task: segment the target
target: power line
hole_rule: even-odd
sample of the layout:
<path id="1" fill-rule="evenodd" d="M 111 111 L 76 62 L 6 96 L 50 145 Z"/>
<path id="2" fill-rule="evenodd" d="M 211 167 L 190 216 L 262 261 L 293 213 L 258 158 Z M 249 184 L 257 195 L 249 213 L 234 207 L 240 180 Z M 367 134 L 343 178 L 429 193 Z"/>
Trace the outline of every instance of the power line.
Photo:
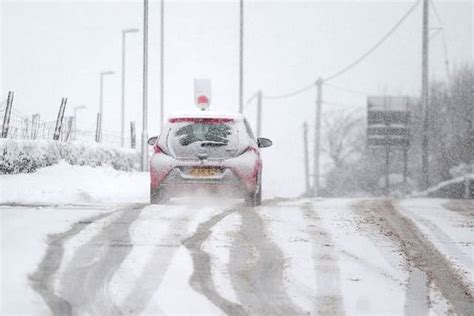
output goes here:
<path id="1" fill-rule="evenodd" d="M 299 89 L 298 89 L 288 93 L 279 95 L 269 96 L 265 95 L 261 97 L 264 99 L 273 99 L 273 100 L 277 99 L 281 99 L 290 97 L 295 96 L 302 93 L 307 91 L 315 87 L 315 84 L 312 84 Z"/>
<path id="2" fill-rule="evenodd" d="M 254 98 L 255 99 L 258 95 L 258 91 L 256 92 L 246 101 L 245 106 L 246 106 L 252 102 Z"/>
<path id="3" fill-rule="evenodd" d="M 329 76 L 324 79 L 323 78 L 324 84 L 328 84 L 326 82 L 340 76 L 353 68 L 365 59 L 386 41 L 399 27 L 408 17 L 415 9 L 419 4 L 421 0 L 417 0 L 395 25 L 390 29 L 388 33 L 384 36 L 373 46 L 365 53 L 358 58 L 353 62 L 340 70 Z M 263 96 L 264 99 L 281 99 L 295 96 L 302 93 L 315 87 L 315 83 L 285 94 L 270 96 Z"/>
<path id="4" fill-rule="evenodd" d="M 325 87 L 326 86 L 339 90 L 354 94 L 363 95 L 375 95 L 376 93 L 365 91 L 354 89 L 344 87 L 337 85 L 336 85 L 329 83 L 325 83 Z"/>
<path id="5" fill-rule="evenodd" d="M 324 81 L 328 81 L 340 76 L 350 70 L 354 67 L 361 62 L 373 52 L 392 35 L 405 20 L 414 10 L 420 2 L 420 0 L 417 0 L 413 5 L 402 17 L 389 31 L 384 37 L 378 41 L 375 45 L 353 62 L 345 67 L 324 79 Z"/>
<path id="6" fill-rule="evenodd" d="M 340 103 L 329 101 L 324 101 L 323 99 L 322 103 L 328 105 L 344 107 L 361 107 L 366 105 L 358 104 L 359 105 L 353 104 L 346 104 Z"/>
<path id="7" fill-rule="evenodd" d="M 433 9 L 434 14 L 437 19 L 439 24 L 441 25 L 440 30 L 442 33 L 443 49 L 445 60 L 446 73 L 449 80 L 450 76 L 449 61 L 447 46 L 446 37 L 446 33 L 445 29 L 444 24 L 438 12 L 435 2 L 432 0 L 430 0 L 432 10 Z"/>
<path id="8" fill-rule="evenodd" d="M 438 21 L 442 26 L 443 24 L 443 23 L 438 12 L 435 4 L 433 0 L 430 0 L 430 1 L 432 5 L 433 11 Z"/>

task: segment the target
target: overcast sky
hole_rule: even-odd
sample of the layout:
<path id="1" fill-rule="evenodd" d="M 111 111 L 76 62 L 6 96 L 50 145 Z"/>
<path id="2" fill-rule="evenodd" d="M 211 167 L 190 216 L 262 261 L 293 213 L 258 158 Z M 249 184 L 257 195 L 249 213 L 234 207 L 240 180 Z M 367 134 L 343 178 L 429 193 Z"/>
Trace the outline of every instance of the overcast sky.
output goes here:
<path id="1" fill-rule="evenodd" d="M 119 131 L 121 44 L 121 28 L 142 27 L 142 1 L 1 1 L 1 81 L 0 99 L 5 99 L 8 90 L 15 90 L 15 109 L 27 114 L 40 113 L 43 120 L 55 119 L 61 96 L 69 97 L 69 115 L 74 105 L 86 105 L 88 109 L 80 113 L 79 128 L 92 129 L 99 104 L 99 71 L 112 69 L 117 75 L 105 78 L 105 130 Z M 282 94 L 312 83 L 319 76 L 326 77 L 355 60 L 384 35 L 416 1 L 246 1 L 245 14 L 245 100 L 260 88 L 265 96 Z M 168 1 L 165 6 L 165 116 L 173 111 L 193 108 L 193 78 L 208 78 L 212 80 L 213 110 L 238 110 L 238 25 L 239 9 L 237 1 Z M 418 96 L 420 88 L 421 4 L 393 35 L 372 55 L 351 71 L 334 80 L 333 84 L 373 94 L 407 94 Z M 266 180 L 272 192 L 298 193 L 302 191 L 302 156 L 301 125 L 307 119 L 312 126 L 314 118 L 314 90 L 290 99 L 264 102 L 264 119 L 263 134 L 273 139 L 276 146 L 266 151 Z M 451 1 L 434 1 L 445 30 L 447 51 L 451 67 L 473 60 L 473 1 Z M 126 121 L 141 121 L 141 79 L 142 33 L 129 35 L 127 45 Z M 150 1 L 150 64 L 149 77 L 150 135 L 159 131 L 159 1 Z M 328 86 L 323 91 L 325 101 L 342 105 L 324 105 L 323 116 L 345 109 L 365 109 L 366 96 L 339 91 Z M 432 38 L 430 57 L 430 75 L 432 79 L 445 80 L 446 74 L 442 34 Z M 254 102 L 246 110 L 250 120 L 254 122 Z M 433 27 L 441 26 L 433 12 L 430 16 Z M 291 179 L 291 188 L 285 188 Z"/>

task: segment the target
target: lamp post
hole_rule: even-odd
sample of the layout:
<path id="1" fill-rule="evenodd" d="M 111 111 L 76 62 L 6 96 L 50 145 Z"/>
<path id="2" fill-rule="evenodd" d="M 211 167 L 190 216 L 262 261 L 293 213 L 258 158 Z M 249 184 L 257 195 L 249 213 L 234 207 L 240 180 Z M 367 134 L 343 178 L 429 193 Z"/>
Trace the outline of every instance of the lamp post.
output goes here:
<path id="1" fill-rule="evenodd" d="M 147 129 L 148 107 L 148 0 L 144 0 L 143 13 L 143 91 L 142 89 L 143 97 L 142 99 L 143 103 L 142 120 L 141 159 L 141 163 L 142 171 L 148 171 L 148 151 L 147 142 L 148 138 Z"/>
<path id="2" fill-rule="evenodd" d="M 99 129 L 98 142 L 101 142 L 102 140 L 103 122 L 103 84 L 104 76 L 114 74 L 114 72 L 109 70 L 110 71 L 104 71 L 100 72 L 100 96 L 99 115 L 99 122 L 98 120 Z"/>
<path id="3" fill-rule="evenodd" d="M 244 77 L 243 79 L 244 73 L 244 37 L 244 0 L 240 0 L 239 13 L 240 13 L 239 18 L 239 74 L 239 113 L 243 113 L 243 93 Z"/>
<path id="4" fill-rule="evenodd" d="M 73 108 L 73 129 L 74 133 L 73 135 L 73 139 L 76 139 L 77 129 L 77 112 L 82 109 L 84 109 L 87 107 L 84 105 L 78 105 Z"/>
<path id="5" fill-rule="evenodd" d="M 160 31 L 160 129 L 164 128 L 163 127 L 164 117 L 164 0 L 161 0 L 160 11 L 160 24 L 161 22 Z"/>
<path id="6" fill-rule="evenodd" d="M 135 28 L 129 28 L 131 29 L 126 29 L 122 30 L 122 63 L 121 86 L 121 147 L 124 147 L 125 121 L 125 83 L 126 61 L 126 35 L 131 33 L 135 33 L 139 32 L 139 29 Z"/>

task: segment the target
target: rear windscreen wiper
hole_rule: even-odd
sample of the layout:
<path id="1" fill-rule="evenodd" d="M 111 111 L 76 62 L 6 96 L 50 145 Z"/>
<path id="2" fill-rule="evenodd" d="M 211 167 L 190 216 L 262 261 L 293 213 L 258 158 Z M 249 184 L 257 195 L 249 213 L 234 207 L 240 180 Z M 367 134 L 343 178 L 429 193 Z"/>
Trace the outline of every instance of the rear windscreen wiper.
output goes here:
<path id="1" fill-rule="evenodd" d="M 227 143 L 221 142 L 206 141 L 201 143 L 201 147 L 218 147 L 227 145 Z"/>

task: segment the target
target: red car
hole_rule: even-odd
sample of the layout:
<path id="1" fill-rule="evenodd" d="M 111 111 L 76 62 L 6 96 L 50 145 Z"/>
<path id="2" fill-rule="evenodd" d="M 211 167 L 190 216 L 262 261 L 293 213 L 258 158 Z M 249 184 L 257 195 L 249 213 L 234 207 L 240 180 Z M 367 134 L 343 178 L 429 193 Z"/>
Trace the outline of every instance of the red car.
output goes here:
<path id="1" fill-rule="evenodd" d="M 271 140 L 264 138 L 255 139 L 249 124 L 242 114 L 226 114 L 204 111 L 187 114 L 180 114 L 171 116 L 163 128 L 160 136 L 152 137 L 148 140 L 148 144 L 153 146 L 154 152 L 150 161 L 150 199 L 152 204 L 163 204 L 173 197 L 204 192 L 215 193 L 233 197 L 243 197 L 249 206 L 261 205 L 262 193 L 262 161 L 260 155 L 260 148 L 272 146 Z"/>

